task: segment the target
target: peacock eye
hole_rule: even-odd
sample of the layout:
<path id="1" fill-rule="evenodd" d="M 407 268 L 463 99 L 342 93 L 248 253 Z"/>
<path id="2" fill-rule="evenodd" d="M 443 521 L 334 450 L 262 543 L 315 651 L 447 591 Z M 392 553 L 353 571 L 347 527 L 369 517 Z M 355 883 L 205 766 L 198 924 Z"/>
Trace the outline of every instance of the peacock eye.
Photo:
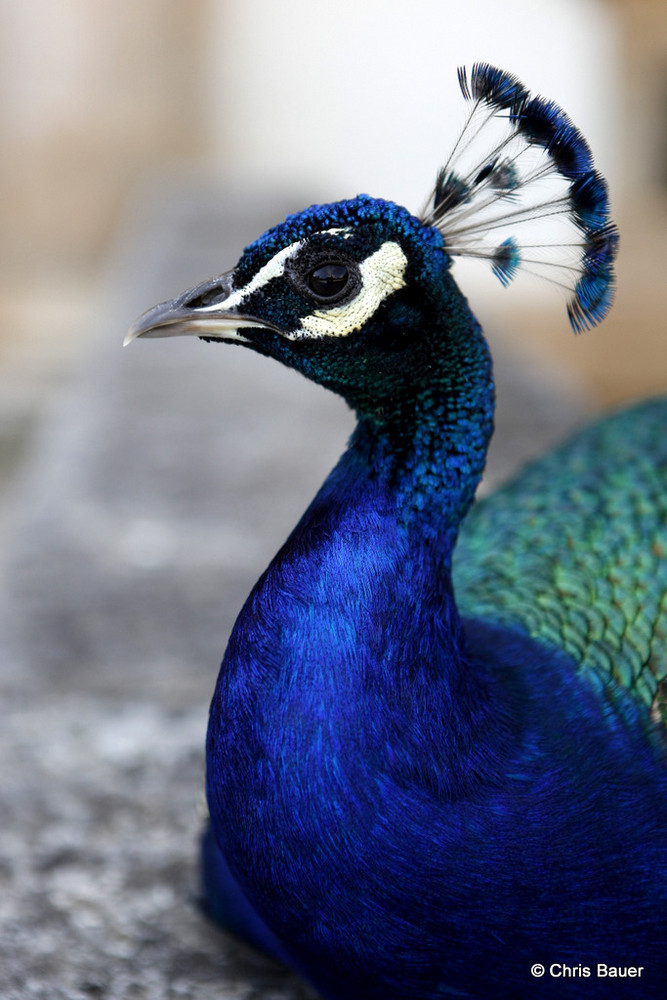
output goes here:
<path id="1" fill-rule="evenodd" d="M 319 266 L 309 273 L 306 280 L 309 288 L 319 299 L 330 299 L 336 297 L 346 288 L 349 278 L 348 268 L 344 264 L 336 263 L 329 263 Z"/>

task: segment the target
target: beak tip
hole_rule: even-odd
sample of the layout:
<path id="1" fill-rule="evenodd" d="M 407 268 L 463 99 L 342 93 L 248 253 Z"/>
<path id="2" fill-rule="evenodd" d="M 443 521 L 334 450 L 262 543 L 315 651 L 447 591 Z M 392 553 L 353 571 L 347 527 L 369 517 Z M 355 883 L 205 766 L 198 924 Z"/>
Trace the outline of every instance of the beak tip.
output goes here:
<path id="1" fill-rule="evenodd" d="M 122 346 L 125 347 L 151 330 L 151 326 L 145 322 L 145 313 L 133 323 L 128 330 L 123 340 Z"/>
<path id="2" fill-rule="evenodd" d="M 162 304 L 147 311 L 137 318 L 128 330 L 123 340 L 122 346 L 125 347 L 143 335 L 149 332 L 153 327 L 153 322 L 154 316 L 157 310 L 162 308 Z"/>

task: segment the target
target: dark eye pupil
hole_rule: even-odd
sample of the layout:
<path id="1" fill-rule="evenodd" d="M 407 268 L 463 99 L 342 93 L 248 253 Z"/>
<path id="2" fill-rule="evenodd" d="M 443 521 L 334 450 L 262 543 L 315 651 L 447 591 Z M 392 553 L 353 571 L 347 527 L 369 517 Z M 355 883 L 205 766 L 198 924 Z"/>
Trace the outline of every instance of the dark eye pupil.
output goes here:
<path id="1" fill-rule="evenodd" d="M 324 298 L 330 298 L 341 292 L 346 286 L 348 279 L 348 270 L 345 265 L 332 263 L 323 265 L 313 270 L 308 277 L 308 284 L 311 290 L 317 295 Z"/>

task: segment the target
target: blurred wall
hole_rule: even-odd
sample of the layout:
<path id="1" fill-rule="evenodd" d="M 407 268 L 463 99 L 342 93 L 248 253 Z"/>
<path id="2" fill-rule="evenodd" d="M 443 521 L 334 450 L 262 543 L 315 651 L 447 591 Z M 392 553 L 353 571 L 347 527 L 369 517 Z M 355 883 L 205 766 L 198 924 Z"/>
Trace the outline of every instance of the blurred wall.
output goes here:
<path id="1" fill-rule="evenodd" d="M 3 190 L 3 257 L 10 274 L 17 275 L 58 262 L 84 268 L 105 245 L 127 192 L 140 171 L 162 160 L 203 153 L 205 136 L 203 108 L 205 101 L 197 52 L 201 50 L 207 4 L 202 0 L 140 0 L 100 0 L 30 0 L 25 4 L 4 0 L 0 5 L 0 78 L 3 98 L 0 107 L 3 152 L 0 167 Z"/>
<path id="2" fill-rule="evenodd" d="M 0 0 L 1 186 L 0 360 L 27 366 L 57 364 L 92 300 L 92 280 L 103 261 L 129 193 L 154 172 L 204 163 L 220 175 L 240 176 L 256 187 L 292 186 L 329 199 L 366 189 L 418 209 L 461 122 L 463 110 L 455 79 L 455 66 L 484 58 L 519 73 L 529 87 L 561 102 L 590 139 L 600 167 L 611 177 L 613 206 L 623 232 L 617 307 L 599 332 L 574 340 L 563 323 L 562 302 L 543 289 L 526 297 L 503 290 L 480 273 L 462 278 L 485 325 L 503 328 L 519 349 L 581 373 L 592 394 L 611 401 L 665 385 L 662 280 L 667 209 L 665 133 L 667 7 L 662 0 L 508 0 L 502 5 L 490 0 L 337 0 L 336 4 L 315 4 L 305 0 L 141 0 L 31 0 L 26 4 Z"/>
<path id="3" fill-rule="evenodd" d="M 220 160 L 252 180 L 312 184 L 314 180 L 333 197 L 349 197 L 361 190 L 393 199 L 415 211 L 420 208 L 468 112 L 457 85 L 456 67 L 483 60 L 513 71 L 532 89 L 559 101 L 581 125 L 610 171 L 614 169 L 616 137 L 609 128 L 609 105 L 615 94 L 616 32 L 603 0 L 510 0 L 502 5 L 493 0 L 341 0 L 333 4 L 314 4 L 308 0 L 249 0 L 212 5 L 211 53 L 212 143 Z"/>
<path id="4" fill-rule="evenodd" d="M 162 166 L 202 156 L 207 146 L 203 117 L 206 101 L 201 72 L 201 53 L 208 5 L 205 0 L 94 0 L 28 0 L 0 0 L 0 191 L 0 364 L 4 373 L 0 386 L 0 421 L 22 420 L 69 359 L 94 301 L 96 277 L 112 243 L 129 194 L 135 190 L 139 178 Z"/>

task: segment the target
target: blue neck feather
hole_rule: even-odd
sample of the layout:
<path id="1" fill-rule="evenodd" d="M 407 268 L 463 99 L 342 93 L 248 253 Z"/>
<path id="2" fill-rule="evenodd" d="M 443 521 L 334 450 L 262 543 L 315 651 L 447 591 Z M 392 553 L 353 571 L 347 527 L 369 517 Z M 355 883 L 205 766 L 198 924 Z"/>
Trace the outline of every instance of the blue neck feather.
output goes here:
<path id="1" fill-rule="evenodd" d="M 350 444 L 350 454 L 367 468 L 369 480 L 382 484 L 388 498 L 392 496 L 398 519 L 414 537 L 428 540 L 447 574 L 460 524 L 470 507 L 483 472 L 489 442 L 493 431 L 494 389 L 491 358 L 482 332 L 449 274 L 443 289 L 442 317 L 420 331 L 418 359 L 405 388 L 384 394 L 380 405 L 359 414 L 359 422 Z M 346 482 L 339 487 L 344 493 L 351 487 Z"/>
<path id="2" fill-rule="evenodd" d="M 348 767 L 350 760 L 378 761 L 379 770 L 406 782 L 418 766 L 420 777 L 439 796 L 459 795 L 495 773 L 490 760 L 501 752 L 507 735 L 502 707 L 483 666 L 470 663 L 451 584 L 451 558 L 458 530 L 481 476 L 492 425 L 493 387 L 489 354 L 480 330 L 464 309 L 458 327 L 424 333 L 421 365 L 428 378 L 412 398 L 396 397 L 393 405 L 361 417 L 349 446 L 286 543 L 257 584 L 236 624 L 223 665 L 211 719 L 225 720 L 224 732 L 215 728 L 216 755 L 227 748 L 233 757 L 252 731 L 258 739 L 257 754 L 290 756 L 285 744 L 295 732 L 293 765 L 299 772 L 308 756 L 304 720 L 312 720 L 314 742 L 325 740 L 331 748 L 358 726 L 359 713 L 377 720 L 376 725 L 358 733 L 359 754 L 341 754 Z M 281 702 L 269 734 L 263 730 L 263 707 Z M 312 747 L 312 760 L 321 766 L 322 752 Z M 438 339 L 449 338 L 445 361 Z M 443 748 L 442 731 L 450 736 Z"/>

